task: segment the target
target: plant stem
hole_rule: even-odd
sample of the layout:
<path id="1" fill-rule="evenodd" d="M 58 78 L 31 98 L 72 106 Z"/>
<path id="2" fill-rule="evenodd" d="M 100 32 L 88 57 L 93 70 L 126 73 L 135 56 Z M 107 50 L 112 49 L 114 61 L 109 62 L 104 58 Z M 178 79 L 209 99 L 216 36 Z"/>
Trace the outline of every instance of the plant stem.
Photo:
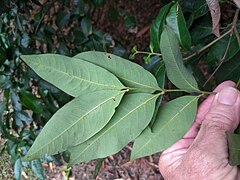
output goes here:
<path id="1" fill-rule="evenodd" d="M 217 67 L 211 75 L 206 81 L 203 86 L 204 88 L 210 80 L 216 73 L 222 65 L 223 64 L 229 50 L 232 38 L 234 31 L 235 27 L 236 29 L 236 25 L 238 18 L 240 9 L 237 9 L 235 13 L 232 25 L 228 42 L 225 52 L 223 56 L 220 61 L 220 62 Z"/>
<path id="2" fill-rule="evenodd" d="M 162 95 L 166 93 L 175 92 L 180 92 L 195 93 L 205 94 L 209 95 L 212 94 L 216 94 L 216 92 L 210 92 L 198 90 L 194 90 L 178 89 L 162 89 L 146 88 L 127 88 L 128 91 L 132 91 L 143 90 L 160 91 L 160 93 L 158 94 Z"/>
<path id="3" fill-rule="evenodd" d="M 150 88 L 128 88 L 130 87 L 126 88 L 127 91 L 125 92 L 132 91 L 136 91 L 140 90 L 145 91 L 143 90 L 150 91 L 163 91 L 163 90 L 159 88 L 160 89 Z"/>
<path id="4" fill-rule="evenodd" d="M 240 77 L 236 85 L 237 90 L 238 89 L 240 89 Z"/>
<path id="5" fill-rule="evenodd" d="M 229 30 L 219 37 L 211 42 L 211 43 L 208 44 L 194 53 L 189 56 L 184 58 L 184 61 L 186 61 L 199 54 L 203 51 L 205 50 L 214 44 L 218 41 L 220 40 L 227 35 L 232 32 L 232 29 Z"/>
<path id="6" fill-rule="evenodd" d="M 191 90 L 177 89 L 165 89 L 162 91 L 166 93 L 171 92 L 180 92 L 195 93 L 208 94 L 208 95 L 213 94 L 218 94 L 215 92 L 210 92 L 198 90 Z"/>
<path id="7" fill-rule="evenodd" d="M 162 56 L 162 54 L 158 53 L 151 52 L 141 51 L 136 51 L 134 54 L 134 55 L 139 54 L 146 54 L 150 56 L 154 55 L 158 56 Z"/>

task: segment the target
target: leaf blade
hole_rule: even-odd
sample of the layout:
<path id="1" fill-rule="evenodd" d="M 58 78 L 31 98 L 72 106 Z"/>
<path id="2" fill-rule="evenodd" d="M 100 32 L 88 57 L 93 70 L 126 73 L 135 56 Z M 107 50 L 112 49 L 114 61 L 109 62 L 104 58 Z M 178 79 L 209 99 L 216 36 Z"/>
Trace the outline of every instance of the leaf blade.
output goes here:
<path id="1" fill-rule="evenodd" d="M 140 136 L 136 139 L 134 144 L 133 149 L 131 156 L 131 160 L 158 152 L 160 152 L 169 147 L 180 139 L 187 131 L 191 126 L 194 120 L 197 108 L 197 101 L 200 96 L 184 96 L 179 98 L 178 98 L 169 102 L 160 108 L 157 118 L 152 128 L 152 133 L 150 128 L 146 128 Z"/>
<path id="2" fill-rule="evenodd" d="M 25 159 L 30 160 L 34 159 L 39 158 L 46 154 L 51 155 L 67 150 L 70 147 L 81 143 L 85 141 L 91 137 L 104 127 L 108 122 L 111 118 L 115 111 L 115 109 L 119 104 L 124 93 L 124 91 L 119 91 L 111 90 L 107 91 L 106 90 L 102 91 L 99 91 L 80 96 L 76 98 L 67 104 L 58 111 L 53 116 L 45 126 L 35 141 L 28 153 Z"/>
<path id="3" fill-rule="evenodd" d="M 124 87 L 118 79 L 114 75 L 107 71 L 93 64 L 84 61 L 78 60 L 80 61 L 75 61 L 71 58 L 55 54 L 44 54 L 40 55 L 27 55 L 21 56 L 25 63 L 31 67 L 40 77 L 47 81 L 51 83 L 71 96 L 76 97 L 80 95 L 88 92 L 92 92 L 97 90 L 108 89 L 115 89 L 120 90 Z"/>
<path id="4" fill-rule="evenodd" d="M 154 19 L 150 28 L 150 43 L 154 48 L 154 52 L 160 52 L 160 43 L 161 33 L 162 33 L 166 18 L 166 16 L 170 7 L 171 7 L 172 3 L 170 3 L 161 8 L 161 9 L 159 13 L 155 19 Z"/>
<path id="5" fill-rule="evenodd" d="M 124 97 L 121 103 L 116 112 L 109 123 L 97 134 L 93 137 L 87 141 L 81 144 L 70 149 L 70 153 L 71 153 L 69 165 L 72 165 L 79 162 L 87 161 L 91 159 L 102 158 L 115 153 L 122 149 L 125 145 L 137 137 L 148 124 L 150 121 L 153 114 L 156 98 L 157 100 L 158 95 L 147 94 L 143 93 L 136 93 L 134 94 L 129 94 Z M 134 121 L 131 120 L 135 117 Z"/>
<path id="6" fill-rule="evenodd" d="M 178 46 L 178 41 L 176 35 L 170 27 L 166 26 L 162 34 L 161 39 L 161 50 L 164 62 L 166 67 L 167 75 L 171 82 L 179 88 L 182 89 L 194 90 L 198 90 L 198 86 L 196 81 L 192 75 L 186 68 L 183 63 L 183 59 L 180 50 Z"/>
<path id="7" fill-rule="evenodd" d="M 171 8 L 169 13 L 166 18 L 167 25 L 172 28 L 175 33 L 177 34 L 179 41 L 181 45 L 184 49 L 188 49 L 188 51 L 191 47 L 191 36 L 187 28 L 186 23 L 184 18 L 183 13 L 179 4 L 177 3 L 171 7 Z"/>
<path id="8" fill-rule="evenodd" d="M 240 145 L 239 141 L 240 139 L 240 135 L 238 134 L 236 134 L 228 132 L 226 133 L 227 135 L 228 144 L 229 154 L 229 163 L 230 165 L 235 166 L 240 165 Z"/>
<path id="9" fill-rule="evenodd" d="M 106 69 L 112 73 L 119 78 L 122 83 L 126 86 L 133 88 L 145 88 L 152 92 L 158 89 L 159 89 L 157 82 L 153 75 L 138 65 L 129 61 L 118 56 L 106 53 L 94 51 L 90 51 L 88 52 L 84 52 L 74 56 L 74 58 L 86 61 L 94 64 Z"/>

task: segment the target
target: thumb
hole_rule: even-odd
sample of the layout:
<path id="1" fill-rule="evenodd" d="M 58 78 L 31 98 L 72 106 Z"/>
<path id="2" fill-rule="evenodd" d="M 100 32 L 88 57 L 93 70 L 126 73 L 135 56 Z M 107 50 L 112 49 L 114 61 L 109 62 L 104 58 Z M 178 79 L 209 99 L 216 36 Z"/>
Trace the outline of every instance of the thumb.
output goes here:
<path id="1" fill-rule="evenodd" d="M 192 145 L 193 149 L 197 148 L 204 149 L 205 152 L 215 151 L 215 153 L 223 154 L 227 154 L 227 146 L 226 131 L 230 131 L 233 132 L 237 127 L 239 123 L 240 115 L 240 94 L 237 89 L 230 87 L 225 88 L 216 95 L 214 99 L 210 109 L 206 115 L 203 121 L 200 129 L 197 136 Z"/>
<path id="2" fill-rule="evenodd" d="M 237 127 L 239 123 L 240 113 L 240 94 L 238 90 L 232 87 L 228 87 L 226 88 L 225 88 L 216 95 L 210 109 L 208 113 L 206 114 L 205 119 L 202 124 L 202 126 L 205 126 L 206 130 L 217 131 L 216 133 L 224 133 L 227 131 L 231 131 L 233 132 Z"/>

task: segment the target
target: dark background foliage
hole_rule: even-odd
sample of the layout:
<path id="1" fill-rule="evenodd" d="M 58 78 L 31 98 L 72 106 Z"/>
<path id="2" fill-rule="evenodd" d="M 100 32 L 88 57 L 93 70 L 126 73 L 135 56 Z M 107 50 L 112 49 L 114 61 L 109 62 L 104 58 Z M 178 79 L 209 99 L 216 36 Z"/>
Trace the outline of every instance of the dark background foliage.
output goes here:
<path id="1" fill-rule="evenodd" d="M 23 54 L 56 53 L 71 56 L 81 52 L 90 50 L 105 51 L 128 58 L 134 45 L 138 45 L 136 51 L 150 51 L 149 47 L 150 39 L 156 38 L 159 32 L 149 31 L 151 24 L 155 22 L 157 27 L 159 21 L 152 22 L 163 5 L 170 1 L 156 0 L 152 1 L 90 0 L 34 0 L 30 1 L 20 0 L 1 0 L 0 5 L 0 113 L 1 152 L 8 152 L 14 165 L 15 177 L 19 179 L 23 169 L 30 168 L 39 179 L 43 179 L 44 175 L 41 162 L 53 162 L 58 165 L 62 165 L 62 156 L 67 162 L 67 154 L 52 156 L 26 163 L 21 160 L 44 125 L 57 110 L 69 101 L 71 97 L 41 79 L 30 69 L 26 67 L 19 57 Z M 202 89 L 210 90 L 217 84 L 225 80 L 230 79 L 236 82 L 239 80 L 240 64 L 239 40 L 237 34 L 229 34 L 219 39 L 216 43 L 212 43 L 216 38 L 212 33 L 212 23 L 210 14 L 205 0 L 179 0 L 191 37 L 192 45 L 190 50 L 182 49 L 186 65 L 193 73 Z M 236 8 L 230 1 L 222 1 L 221 6 L 222 11 L 221 24 L 222 35 L 231 28 Z M 152 72 L 161 65 L 159 56 L 147 56 L 140 53 L 134 59 Z M 240 31 L 240 23 L 236 20 L 236 29 Z M 172 94 L 169 98 L 175 98 L 180 94 Z M 208 43 L 212 45 L 205 48 Z M 169 82 L 166 86 L 172 86 Z"/>

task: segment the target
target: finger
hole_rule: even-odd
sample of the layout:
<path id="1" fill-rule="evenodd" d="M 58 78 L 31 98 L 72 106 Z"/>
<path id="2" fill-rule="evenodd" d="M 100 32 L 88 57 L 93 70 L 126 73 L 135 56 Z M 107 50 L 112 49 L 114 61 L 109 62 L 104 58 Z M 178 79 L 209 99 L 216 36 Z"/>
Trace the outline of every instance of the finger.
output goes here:
<path id="1" fill-rule="evenodd" d="M 228 87 L 219 92 L 215 97 L 213 101 L 212 105 L 210 109 L 207 113 L 203 121 L 200 129 L 197 135 L 190 148 L 190 152 L 201 151 L 200 153 L 208 155 L 218 155 L 217 159 L 218 158 L 226 158 L 226 160 L 228 156 L 227 143 L 226 135 L 226 131 L 230 131 L 233 132 L 237 127 L 239 123 L 240 115 L 240 94 L 238 90 L 232 87 Z"/>
<path id="2" fill-rule="evenodd" d="M 199 129 L 199 125 L 201 124 L 207 113 L 208 112 L 211 105 L 214 99 L 215 95 L 209 95 L 206 100 L 203 101 L 199 107 L 197 113 L 196 118 L 193 124 L 193 125 L 183 138 L 195 138 L 197 134 Z M 213 92 L 219 92 L 223 89 L 227 87 L 235 87 L 236 84 L 234 82 L 230 81 L 225 81 L 216 87 Z"/>

